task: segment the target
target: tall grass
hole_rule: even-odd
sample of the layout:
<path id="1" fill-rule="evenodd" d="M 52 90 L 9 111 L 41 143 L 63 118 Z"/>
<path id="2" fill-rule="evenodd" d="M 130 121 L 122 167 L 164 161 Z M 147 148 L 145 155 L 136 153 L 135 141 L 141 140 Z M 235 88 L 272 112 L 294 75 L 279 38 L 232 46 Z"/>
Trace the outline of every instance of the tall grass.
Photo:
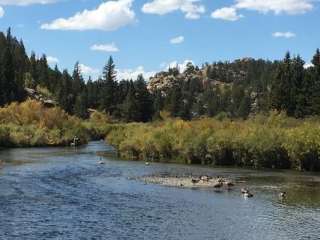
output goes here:
<path id="1" fill-rule="evenodd" d="M 233 121 L 226 119 L 222 120 L 212 119 L 203 119 L 187 122 L 180 120 L 167 120 L 163 122 L 142 124 L 137 123 L 114 126 L 107 135 L 107 141 L 118 149 L 122 157 L 136 159 L 140 159 L 152 161 L 175 161 L 193 164 L 224 165 L 241 166 L 260 168 L 297 169 L 301 170 L 316 171 L 320 171 L 320 120 L 314 119 L 299 120 L 287 117 L 283 114 L 272 113 L 268 116 L 259 115 L 248 120 L 244 121 Z"/>
<path id="2" fill-rule="evenodd" d="M 39 102 L 32 100 L 27 100 L 26 102 L 20 103 L 13 103 L 6 107 L 0 109 L 0 146 L 13 147 L 48 146 L 69 145 L 75 136 L 79 138 L 81 143 L 87 142 L 88 138 L 88 131 L 83 125 L 80 119 L 71 116 L 59 108 L 46 108 Z"/>

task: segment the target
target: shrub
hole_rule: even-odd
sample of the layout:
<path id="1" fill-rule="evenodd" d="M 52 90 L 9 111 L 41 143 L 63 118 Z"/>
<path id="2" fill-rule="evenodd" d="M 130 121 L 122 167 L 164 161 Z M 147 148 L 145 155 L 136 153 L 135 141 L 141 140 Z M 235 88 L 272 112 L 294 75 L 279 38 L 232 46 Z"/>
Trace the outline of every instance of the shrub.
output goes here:
<path id="1" fill-rule="evenodd" d="M 70 116 L 60 108 L 46 108 L 39 102 L 32 100 L 27 100 L 26 102 L 20 103 L 13 103 L 6 107 L 0 109 L 0 146 L 19 146 L 23 147 L 32 146 L 46 146 L 69 145 L 75 136 L 79 137 L 82 144 L 88 141 L 88 130 L 83 125 L 80 119 Z"/>
<path id="2" fill-rule="evenodd" d="M 133 123 L 134 124 L 112 125 L 114 126 L 107 135 L 107 141 L 118 149 L 121 155 L 125 157 L 139 159 L 146 159 L 154 161 L 184 162 L 188 163 L 222 165 L 226 165 L 247 166 L 257 168 L 274 168 L 285 169 L 292 168 L 304 170 L 320 170 L 320 121 L 316 119 L 299 120 L 286 117 L 285 114 L 272 112 L 269 116 L 265 115 L 258 115 L 244 121 L 232 121 L 226 118 L 222 119 L 206 118 L 188 122 L 176 119 L 168 119 L 165 121 L 143 124 Z"/>

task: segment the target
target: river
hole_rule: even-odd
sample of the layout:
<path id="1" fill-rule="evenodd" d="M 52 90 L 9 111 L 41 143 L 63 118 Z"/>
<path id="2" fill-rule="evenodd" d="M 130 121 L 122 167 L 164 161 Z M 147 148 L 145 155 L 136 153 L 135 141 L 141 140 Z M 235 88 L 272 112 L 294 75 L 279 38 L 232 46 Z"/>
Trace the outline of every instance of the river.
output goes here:
<path id="1" fill-rule="evenodd" d="M 48 239 L 123 239 L 204 240 L 208 239 L 219 240 L 244 240 L 259 239 L 267 240 L 320 239 L 320 175 L 314 174 L 280 171 L 259 171 L 229 168 L 216 168 L 167 164 L 152 164 L 148 167 L 142 162 L 120 161 L 114 156 L 112 148 L 101 142 L 92 142 L 82 148 L 52 148 L 12 149 L 0 151 L 0 159 L 6 163 L 0 170 L 0 239 L 8 240 L 15 239 L 31 240 Z M 184 175 L 189 174 L 198 175 L 205 174 L 226 176 L 236 180 L 241 185 L 248 186 L 254 194 L 254 198 L 244 199 L 239 192 L 240 185 L 232 191 L 216 191 L 205 189 L 188 189 L 168 187 L 157 185 L 149 185 L 135 179 L 139 177 L 153 174 Z M 284 201 L 278 198 L 279 191 L 288 191 L 288 197 Z M 103 159 L 104 165 L 98 164 L 100 158 L 98 152 L 109 153 Z"/>

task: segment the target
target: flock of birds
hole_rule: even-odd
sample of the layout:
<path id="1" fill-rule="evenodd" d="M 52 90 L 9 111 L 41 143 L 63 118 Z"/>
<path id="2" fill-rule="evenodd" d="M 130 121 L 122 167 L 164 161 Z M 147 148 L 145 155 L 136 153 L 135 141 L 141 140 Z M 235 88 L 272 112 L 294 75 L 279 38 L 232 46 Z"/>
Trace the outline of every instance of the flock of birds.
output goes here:
<path id="1" fill-rule="evenodd" d="M 229 189 L 235 185 L 234 183 L 228 180 L 223 179 L 223 178 L 218 176 L 217 178 L 217 182 L 212 186 L 217 189 L 218 189 L 223 187 L 224 185 L 228 187 L 228 189 Z M 200 182 L 201 181 L 207 182 L 211 179 L 212 179 L 211 177 L 204 175 L 199 178 L 192 178 L 191 180 L 193 184 L 196 184 Z M 250 198 L 254 197 L 253 193 L 247 188 L 241 188 L 241 193 L 244 198 Z M 287 193 L 283 191 L 279 193 L 279 199 L 283 200 L 287 197 Z M 100 157 L 100 162 L 99 160 L 98 164 L 103 165 L 106 163 L 102 160 L 102 157 Z M 149 162 L 145 162 L 145 165 L 148 166 L 151 164 Z"/>
<path id="2" fill-rule="evenodd" d="M 217 189 L 218 189 L 223 187 L 224 185 L 228 187 L 229 191 L 235 184 L 234 183 L 228 180 L 221 178 L 223 177 L 218 176 L 217 179 L 217 183 L 212 186 Z M 241 188 L 241 193 L 244 198 L 250 198 L 254 197 L 253 193 L 247 188 Z M 199 182 L 200 181 L 207 181 L 207 182 L 211 179 L 212 179 L 211 177 L 207 176 L 204 175 L 197 179 L 193 178 L 192 178 L 191 182 L 195 184 Z M 278 196 L 280 200 L 282 200 L 286 199 L 287 195 L 287 193 L 283 191 L 281 192 L 280 192 Z"/>

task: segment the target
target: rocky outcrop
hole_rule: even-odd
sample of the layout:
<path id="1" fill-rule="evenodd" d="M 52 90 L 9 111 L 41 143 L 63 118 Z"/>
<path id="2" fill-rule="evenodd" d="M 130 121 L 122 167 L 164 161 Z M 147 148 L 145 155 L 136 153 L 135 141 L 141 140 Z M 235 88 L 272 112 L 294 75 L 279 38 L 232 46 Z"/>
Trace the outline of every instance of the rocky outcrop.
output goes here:
<path id="1" fill-rule="evenodd" d="M 57 105 L 57 102 L 55 100 L 51 99 L 48 98 L 36 90 L 34 89 L 29 88 L 25 88 L 26 93 L 29 98 L 42 102 L 45 106 L 49 107 L 53 107 Z"/>
<path id="2" fill-rule="evenodd" d="M 166 71 L 161 72 L 150 78 L 149 82 L 147 87 L 150 92 L 154 92 L 159 91 L 165 94 L 166 91 L 174 86 L 179 86 L 179 83 L 196 79 L 205 87 L 213 87 L 213 88 L 221 86 L 232 86 L 233 83 L 238 82 L 245 80 L 248 74 L 246 67 L 246 65 L 255 60 L 248 58 L 244 59 L 238 60 L 232 63 L 215 63 L 210 65 L 208 64 L 204 66 L 200 69 L 191 65 L 189 69 L 187 69 L 183 72 L 179 72 L 179 70 L 175 69 L 170 69 Z"/>

